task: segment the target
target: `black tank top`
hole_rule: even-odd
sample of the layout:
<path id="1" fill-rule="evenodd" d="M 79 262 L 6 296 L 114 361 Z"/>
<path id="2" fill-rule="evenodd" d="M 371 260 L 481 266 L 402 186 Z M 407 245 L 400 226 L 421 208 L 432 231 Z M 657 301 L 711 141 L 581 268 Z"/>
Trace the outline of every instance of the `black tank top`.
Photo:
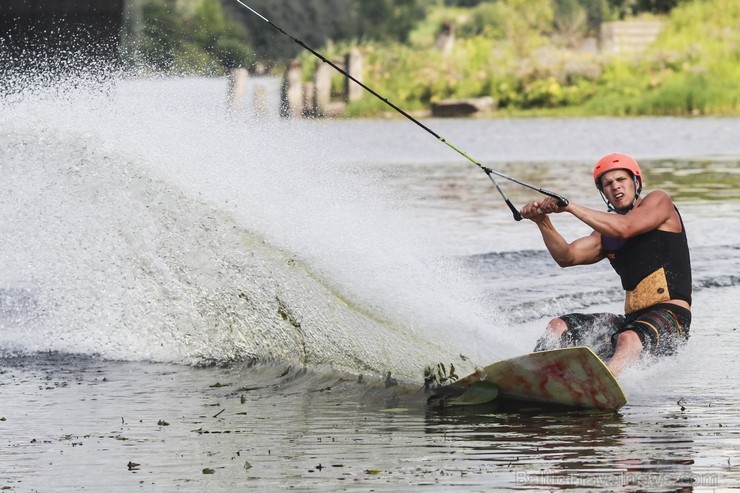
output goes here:
<path id="1" fill-rule="evenodd" d="M 677 233 L 655 230 L 624 240 L 614 238 L 602 235 L 601 239 L 603 248 L 612 266 L 620 277 L 623 289 L 632 291 L 644 278 L 663 267 L 665 271 L 671 299 L 681 299 L 691 304 L 692 286 L 691 264 L 685 228 L 681 219 L 681 232 Z"/>

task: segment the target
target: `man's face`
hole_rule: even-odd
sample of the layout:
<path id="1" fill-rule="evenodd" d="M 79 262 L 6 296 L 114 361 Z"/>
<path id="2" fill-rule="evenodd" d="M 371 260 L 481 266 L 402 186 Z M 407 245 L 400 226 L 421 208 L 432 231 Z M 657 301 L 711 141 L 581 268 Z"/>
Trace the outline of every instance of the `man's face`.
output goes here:
<path id="1" fill-rule="evenodd" d="M 604 173 L 600 178 L 603 192 L 607 199 L 615 209 L 625 209 L 631 206 L 636 194 L 635 183 L 631 173 L 626 170 L 620 169 L 616 169 Z"/>

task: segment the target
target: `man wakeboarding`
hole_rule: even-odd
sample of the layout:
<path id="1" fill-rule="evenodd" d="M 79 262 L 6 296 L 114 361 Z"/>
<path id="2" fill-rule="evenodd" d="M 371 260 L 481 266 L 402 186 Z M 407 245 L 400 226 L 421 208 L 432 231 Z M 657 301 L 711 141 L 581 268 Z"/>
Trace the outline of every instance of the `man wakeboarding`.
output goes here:
<path id="1" fill-rule="evenodd" d="M 625 293 L 624 314 L 598 313 L 569 313 L 550 320 L 534 351 L 585 345 L 592 347 L 615 375 L 644 355 L 671 355 L 688 339 L 691 320 L 692 281 L 690 255 L 683 221 L 669 194 L 661 190 L 655 190 L 642 196 L 643 176 L 639 165 L 633 157 L 622 153 L 613 153 L 600 158 L 593 170 L 594 182 L 610 212 L 598 211 L 572 202 L 562 205 L 553 197 L 531 202 L 520 209 L 521 216 L 534 222 L 538 227 L 549 253 L 561 267 L 592 264 L 607 258 L 619 276 Z M 557 231 L 550 218 L 550 214 L 568 212 L 594 230 L 590 235 L 569 242 Z"/>

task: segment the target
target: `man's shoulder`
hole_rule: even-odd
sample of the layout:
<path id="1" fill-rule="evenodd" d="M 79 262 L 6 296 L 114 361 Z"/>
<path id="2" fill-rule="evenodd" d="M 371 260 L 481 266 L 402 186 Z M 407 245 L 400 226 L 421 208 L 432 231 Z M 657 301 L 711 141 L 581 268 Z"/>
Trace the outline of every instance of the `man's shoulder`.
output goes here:
<path id="1" fill-rule="evenodd" d="M 661 189 L 657 189 L 649 192 L 643 197 L 643 205 L 648 205 L 653 206 L 664 207 L 672 209 L 674 208 L 674 204 L 672 199 L 669 193 Z"/>
<path id="2" fill-rule="evenodd" d="M 654 189 L 647 193 L 644 197 L 646 199 L 649 197 L 664 199 L 670 200 L 672 201 L 670 194 L 666 191 L 662 189 Z"/>
<path id="3" fill-rule="evenodd" d="M 643 205 L 652 210 L 664 218 L 662 224 L 655 229 L 673 232 L 679 232 L 683 229 L 683 225 L 678 210 L 668 192 L 660 189 L 656 189 L 646 194 L 643 200 Z"/>

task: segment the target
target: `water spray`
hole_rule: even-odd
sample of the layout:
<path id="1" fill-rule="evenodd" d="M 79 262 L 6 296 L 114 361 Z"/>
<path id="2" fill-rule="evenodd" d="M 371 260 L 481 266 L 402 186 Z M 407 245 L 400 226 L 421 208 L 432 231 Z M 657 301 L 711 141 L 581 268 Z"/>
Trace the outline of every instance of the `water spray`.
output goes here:
<path id="1" fill-rule="evenodd" d="M 427 132 L 485 172 L 502 197 L 513 214 L 515 220 L 519 222 L 522 218 L 520 213 L 511 202 L 495 179 L 494 175 L 553 198 L 556 199 L 559 207 L 565 207 L 570 202 L 565 198 L 551 191 L 527 183 L 502 173 L 483 165 L 459 148 L 431 129 L 389 100 L 362 82 L 358 80 L 346 71 L 309 46 L 304 42 L 288 33 L 241 0 L 236 0 L 240 5 L 248 10 L 282 34 L 286 36 L 349 79 L 361 87 Z"/>

